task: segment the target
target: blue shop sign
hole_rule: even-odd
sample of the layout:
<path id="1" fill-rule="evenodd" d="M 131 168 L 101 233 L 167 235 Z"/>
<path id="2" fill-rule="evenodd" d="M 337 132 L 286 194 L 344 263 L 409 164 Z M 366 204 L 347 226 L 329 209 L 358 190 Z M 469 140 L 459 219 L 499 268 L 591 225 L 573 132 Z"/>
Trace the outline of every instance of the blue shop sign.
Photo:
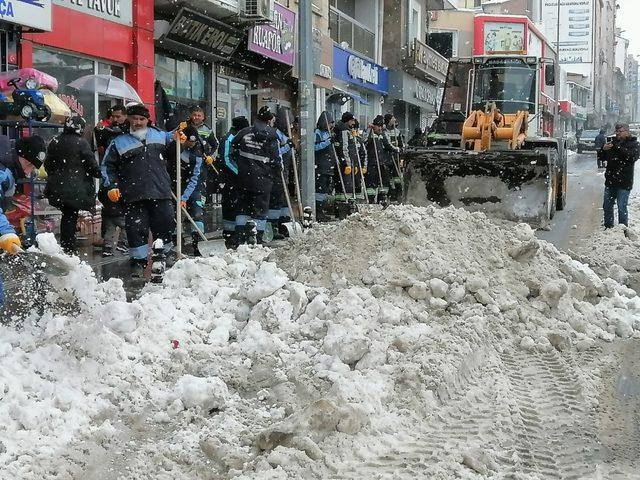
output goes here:
<path id="1" fill-rule="evenodd" d="M 388 70 L 384 67 L 359 56 L 334 44 L 334 56 L 333 77 L 341 80 L 353 85 L 375 91 L 386 95 L 388 92 L 389 78 Z"/>

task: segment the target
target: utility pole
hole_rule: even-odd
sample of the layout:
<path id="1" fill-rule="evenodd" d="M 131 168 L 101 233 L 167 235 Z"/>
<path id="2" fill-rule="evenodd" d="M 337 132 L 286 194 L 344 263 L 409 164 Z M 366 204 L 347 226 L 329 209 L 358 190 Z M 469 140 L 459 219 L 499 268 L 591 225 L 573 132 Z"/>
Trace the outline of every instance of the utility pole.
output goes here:
<path id="1" fill-rule="evenodd" d="M 315 213 L 315 155 L 314 151 L 315 139 L 315 108 L 313 43 L 312 32 L 313 27 L 312 0 L 299 0 L 299 29 L 298 48 L 299 70 L 298 91 L 300 107 L 301 167 L 301 180 L 302 202 L 304 206 L 311 206 Z"/>
<path id="2" fill-rule="evenodd" d="M 560 102 L 561 77 L 560 62 L 560 26 L 561 4 L 561 0 L 558 0 L 557 9 L 557 18 L 556 41 L 556 50 L 555 87 L 554 86 L 556 101 L 556 117 L 554 123 L 555 137 L 560 138 L 563 134 L 565 129 L 563 124 L 562 132 L 560 128 L 561 119 Z"/>

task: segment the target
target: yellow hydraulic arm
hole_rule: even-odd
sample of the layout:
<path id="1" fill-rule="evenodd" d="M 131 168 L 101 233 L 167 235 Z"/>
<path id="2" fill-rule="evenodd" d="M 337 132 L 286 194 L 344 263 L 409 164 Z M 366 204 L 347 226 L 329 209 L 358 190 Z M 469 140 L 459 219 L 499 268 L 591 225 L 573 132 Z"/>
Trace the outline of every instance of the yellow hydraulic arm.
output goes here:
<path id="1" fill-rule="evenodd" d="M 487 106 L 485 111 L 479 110 L 473 111 L 465 121 L 463 125 L 461 145 L 462 148 L 468 148 L 472 146 L 474 151 L 484 151 L 491 150 L 493 140 L 508 141 L 508 149 L 519 149 L 527 138 L 528 122 L 529 111 L 519 111 L 514 114 L 501 114 L 493 102 Z"/>

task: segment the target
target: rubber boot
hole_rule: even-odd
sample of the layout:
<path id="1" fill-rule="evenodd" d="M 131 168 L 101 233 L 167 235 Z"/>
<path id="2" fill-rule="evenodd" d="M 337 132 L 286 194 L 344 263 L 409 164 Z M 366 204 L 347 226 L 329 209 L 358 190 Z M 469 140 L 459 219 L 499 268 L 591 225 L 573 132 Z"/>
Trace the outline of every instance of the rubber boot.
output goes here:
<path id="1" fill-rule="evenodd" d="M 257 236 L 257 227 L 255 221 L 249 220 L 246 224 L 244 228 L 244 232 L 246 236 L 246 244 L 251 245 L 256 245 L 258 241 Z"/>
<path id="2" fill-rule="evenodd" d="M 198 246 L 200 239 L 200 235 L 196 232 L 192 232 L 192 239 L 193 255 L 196 257 L 200 257 L 202 256 L 200 250 L 199 252 Z"/>
<path id="3" fill-rule="evenodd" d="M 238 236 L 235 231 L 225 230 L 222 233 L 223 238 L 225 242 L 225 247 L 228 249 L 236 249 L 238 245 Z"/>

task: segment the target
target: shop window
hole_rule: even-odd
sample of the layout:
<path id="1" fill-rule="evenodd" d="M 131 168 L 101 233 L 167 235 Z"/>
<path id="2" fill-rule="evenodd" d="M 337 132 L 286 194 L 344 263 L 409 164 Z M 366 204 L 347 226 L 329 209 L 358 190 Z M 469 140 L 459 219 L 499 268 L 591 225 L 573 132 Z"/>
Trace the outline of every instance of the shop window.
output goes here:
<path id="1" fill-rule="evenodd" d="M 39 48 L 34 48 L 33 53 L 33 67 L 55 77 L 59 84 L 58 95 L 71 109 L 75 113 L 83 116 L 89 125 L 93 124 L 95 117 L 95 97 L 94 93 L 80 92 L 68 86 L 68 84 L 81 77 L 87 75 L 91 75 L 95 73 L 96 67 L 93 60 L 60 52 L 47 50 Z"/>
<path id="2" fill-rule="evenodd" d="M 157 80 L 160 81 L 167 95 L 175 95 L 176 76 L 175 67 L 175 60 L 163 55 L 155 54 L 155 75 Z"/>
<path id="3" fill-rule="evenodd" d="M 206 99 L 206 80 L 204 66 L 195 62 L 181 60 L 177 60 L 162 54 L 155 54 L 155 71 L 156 79 L 160 81 L 165 91 L 169 95 L 187 99 L 191 99 L 200 103 Z"/>
<path id="4" fill-rule="evenodd" d="M 107 64 L 100 62 L 98 64 L 98 74 L 102 74 L 111 75 L 117 78 L 124 79 L 124 67 L 116 65 Z"/>
<path id="5" fill-rule="evenodd" d="M 177 82 L 176 87 L 176 96 L 186 98 L 192 98 L 191 85 L 191 62 L 185 61 L 176 61 L 176 78 Z"/>

